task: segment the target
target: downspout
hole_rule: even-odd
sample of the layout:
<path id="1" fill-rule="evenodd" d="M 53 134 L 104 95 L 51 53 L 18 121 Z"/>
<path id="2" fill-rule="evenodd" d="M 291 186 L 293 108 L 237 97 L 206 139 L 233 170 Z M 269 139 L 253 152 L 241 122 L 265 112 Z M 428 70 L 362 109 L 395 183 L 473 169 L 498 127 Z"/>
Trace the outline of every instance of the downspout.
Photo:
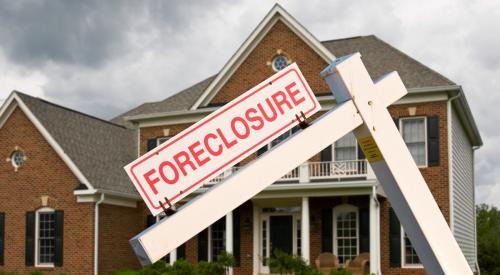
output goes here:
<path id="1" fill-rule="evenodd" d="M 377 232 L 377 248 L 379 256 L 377 258 L 377 273 L 378 275 L 382 275 L 381 269 L 380 252 L 380 201 L 379 203 L 377 196 L 376 187 L 374 184 L 372 187 L 372 196 L 377 208 L 377 213 L 376 218 L 377 216 L 377 223 L 378 227 Z"/>
<path id="2" fill-rule="evenodd" d="M 95 207 L 95 212 L 94 219 L 95 217 L 94 224 L 94 275 L 98 275 L 98 259 L 99 261 L 98 255 L 99 235 L 99 206 L 104 200 L 104 193 L 101 193 L 101 198 L 96 202 Z"/>

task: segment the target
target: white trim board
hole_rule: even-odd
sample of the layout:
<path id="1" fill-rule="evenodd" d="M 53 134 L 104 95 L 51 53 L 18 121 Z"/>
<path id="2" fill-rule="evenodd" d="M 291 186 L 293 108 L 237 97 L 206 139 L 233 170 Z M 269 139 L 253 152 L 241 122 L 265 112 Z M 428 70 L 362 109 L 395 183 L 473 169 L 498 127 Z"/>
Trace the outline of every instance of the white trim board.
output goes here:
<path id="1" fill-rule="evenodd" d="M 275 4 L 273 7 L 264 18 L 257 26 L 236 52 L 224 66 L 221 71 L 205 90 L 202 94 L 191 107 L 190 110 L 195 110 L 202 106 L 206 106 L 234 73 L 253 50 L 261 41 L 276 23 L 280 20 L 288 27 L 328 63 L 335 59 L 335 56 L 321 44 L 321 42 L 317 39 L 283 8 L 279 4 Z"/>

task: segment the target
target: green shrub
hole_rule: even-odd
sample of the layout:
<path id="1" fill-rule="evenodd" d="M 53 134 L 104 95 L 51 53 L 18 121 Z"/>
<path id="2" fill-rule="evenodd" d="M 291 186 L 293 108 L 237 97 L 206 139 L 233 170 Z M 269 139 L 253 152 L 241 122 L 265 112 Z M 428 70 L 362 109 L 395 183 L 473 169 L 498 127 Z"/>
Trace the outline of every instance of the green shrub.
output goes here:
<path id="1" fill-rule="evenodd" d="M 140 274 L 139 271 L 132 270 L 126 269 L 122 269 L 124 270 L 119 270 L 111 272 L 110 275 L 138 275 Z"/>
<path id="2" fill-rule="evenodd" d="M 224 273 L 224 266 L 221 264 L 217 262 L 213 262 L 201 261 L 196 265 L 195 270 L 195 274 L 197 275 L 216 274 L 220 275 Z"/>
<path id="3" fill-rule="evenodd" d="M 43 272 L 41 271 L 34 271 L 28 274 L 32 275 L 43 275 Z"/>
<path id="4" fill-rule="evenodd" d="M 139 271 L 138 272 L 139 275 L 162 275 L 166 273 L 168 269 L 168 267 L 165 262 L 160 260 L 155 263 L 154 264 L 145 266 Z"/>
<path id="5" fill-rule="evenodd" d="M 226 274 L 229 274 L 229 269 L 232 267 L 236 266 L 236 260 L 232 254 L 225 251 L 222 251 L 217 257 L 217 263 L 221 265 Z"/>
<path id="6" fill-rule="evenodd" d="M 187 261 L 183 259 L 178 259 L 180 260 L 175 261 L 174 265 L 170 268 L 167 269 L 165 273 L 167 275 L 194 275 L 195 273 L 195 268 Z"/>
<path id="7" fill-rule="evenodd" d="M 330 275 L 352 275 L 351 271 L 344 269 L 340 269 L 338 270 L 331 270 L 329 274 Z"/>

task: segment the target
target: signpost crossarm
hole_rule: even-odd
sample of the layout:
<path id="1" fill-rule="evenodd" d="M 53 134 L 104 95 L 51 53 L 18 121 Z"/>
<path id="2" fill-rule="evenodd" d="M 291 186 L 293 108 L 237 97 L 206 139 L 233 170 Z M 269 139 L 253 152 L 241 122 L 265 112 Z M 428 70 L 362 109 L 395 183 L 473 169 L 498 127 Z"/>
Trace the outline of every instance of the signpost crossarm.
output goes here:
<path id="1" fill-rule="evenodd" d="M 212 188 L 203 195 L 199 196 L 180 208 L 176 214 L 159 222 L 132 238 L 130 242 L 141 263 L 146 264 L 153 263 L 194 236 L 201 231 L 237 207 L 257 194 L 287 173 L 301 164 L 320 151 L 360 125 L 362 121 L 352 101 L 348 101 L 336 107 L 316 120 L 308 127 L 298 132 L 257 159 L 248 164 L 243 168 Z"/>

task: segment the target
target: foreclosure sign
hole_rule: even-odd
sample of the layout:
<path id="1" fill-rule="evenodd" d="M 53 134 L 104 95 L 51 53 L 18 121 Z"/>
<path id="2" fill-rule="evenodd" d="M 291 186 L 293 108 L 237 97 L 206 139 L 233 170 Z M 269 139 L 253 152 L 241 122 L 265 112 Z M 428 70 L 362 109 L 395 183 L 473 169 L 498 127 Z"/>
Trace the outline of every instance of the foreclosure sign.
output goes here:
<path id="1" fill-rule="evenodd" d="M 296 64 L 292 64 L 199 121 L 169 140 L 139 158 L 125 167 L 126 171 L 151 212 L 156 215 L 163 211 L 162 206 L 168 207 L 167 200 L 172 204 L 180 200 L 233 165 L 239 162 L 280 135 L 299 123 L 295 117 L 302 112 L 308 117 L 320 110 L 320 106 L 313 93 Z"/>

